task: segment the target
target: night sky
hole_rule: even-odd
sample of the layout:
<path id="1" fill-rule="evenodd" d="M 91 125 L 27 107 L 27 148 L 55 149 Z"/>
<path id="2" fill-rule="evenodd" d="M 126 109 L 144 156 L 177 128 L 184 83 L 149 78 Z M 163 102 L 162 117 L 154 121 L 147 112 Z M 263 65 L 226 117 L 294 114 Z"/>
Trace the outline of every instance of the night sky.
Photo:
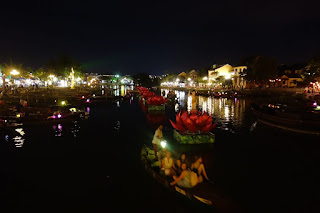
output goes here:
<path id="1" fill-rule="evenodd" d="M 36 68 L 43 66 L 50 58 L 62 53 L 71 55 L 85 66 L 86 72 L 130 74 L 141 72 L 156 74 L 162 74 L 167 71 L 178 72 L 218 64 L 228 63 L 235 64 L 243 57 L 259 54 L 260 55 L 273 56 L 278 59 L 280 63 L 298 63 L 307 61 L 310 57 L 320 52 L 320 1 L 231 1 L 225 0 L 218 3 L 200 3 L 200 1 L 143 1 L 50 1 L 40 2 L 24 0 L 1 4 L 0 62 L 5 62 L 11 58 L 13 62 Z"/>

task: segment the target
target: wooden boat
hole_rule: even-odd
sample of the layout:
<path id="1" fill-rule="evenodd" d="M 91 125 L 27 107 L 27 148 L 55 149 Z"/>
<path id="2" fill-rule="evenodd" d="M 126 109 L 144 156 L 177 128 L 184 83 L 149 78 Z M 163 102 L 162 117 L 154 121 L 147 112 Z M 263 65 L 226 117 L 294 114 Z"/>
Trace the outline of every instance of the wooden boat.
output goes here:
<path id="1" fill-rule="evenodd" d="M 141 158 L 142 164 L 147 172 L 161 184 L 165 186 L 168 190 L 182 196 L 187 199 L 191 200 L 200 204 L 204 204 L 210 208 L 223 210 L 225 212 L 239 212 L 239 207 L 225 198 L 222 193 L 218 193 L 219 189 L 218 189 L 217 185 L 211 182 L 206 182 L 200 183 L 193 188 L 189 189 L 183 188 L 179 186 L 175 185 L 176 186 L 170 186 L 170 182 L 174 180 L 165 176 L 160 174 L 160 170 L 159 165 L 155 158 L 153 150 L 144 145 L 141 151 Z"/>
<path id="2" fill-rule="evenodd" d="M 269 104 L 269 106 L 260 106 L 256 104 L 252 104 L 251 108 L 258 119 L 258 121 L 264 124 L 277 128 L 285 130 L 299 133 L 308 134 L 320 135 L 320 115 L 312 111 L 288 111 L 284 110 L 282 106 Z"/>
<path id="3" fill-rule="evenodd" d="M 81 118 L 86 116 L 86 112 L 78 109 L 72 108 L 75 111 L 70 111 L 69 108 L 66 112 L 66 109 L 62 110 L 56 115 L 55 115 L 51 112 L 46 112 L 41 113 L 38 111 L 39 113 L 29 113 L 28 112 L 26 116 L 20 118 L 20 120 L 23 124 L 24 125 L 49 125 L 59 123 L 73 122 L 73 121 Z"/>
<path id="4" fill-rule="evenodd" d="M 23 126 L 24 125 L 28 125 L 26 126 L 35 125 L 50 125 L 59 123 L 63 123 L 72 122 L 77 119 L 77 116 L 73 115 L 69 115 L 61 118 L 54 119 L 50 119 L 43 117 L 45 118 L 31 119 L 22 119 Z"/>

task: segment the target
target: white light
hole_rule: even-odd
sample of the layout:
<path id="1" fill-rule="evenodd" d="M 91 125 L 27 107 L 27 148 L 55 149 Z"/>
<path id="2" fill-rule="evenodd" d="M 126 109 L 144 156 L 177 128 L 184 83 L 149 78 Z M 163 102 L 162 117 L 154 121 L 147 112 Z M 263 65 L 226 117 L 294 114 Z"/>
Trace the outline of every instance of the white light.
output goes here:
<path id="1" fill-rule="evenodd" d="M 203 80 L 208 80 L 208 78 L 206 77 L 204 77 Z"/>
<path id="2" fill-rule="evenodd" d="M 19 134 L 23 136 L 25 133 L 22 128 L 18 128 L 14 130 L 19 133 Z"/>
<path id="3" fill-rule="evenodd" d="M 67 87 L 68 85 L 67 86 L 67 81 L 66 80 L 62 80 L 59 82 L 59 86 L 62 87 Z"/>
<path id="4" fill-rule="evenodd" d="M 229 75 L 225 75 L 225 79 L 230 79 L 232 77 Z"/>
<path id="5" fill-rule="evenodd" d="M 177 77 L 176 82 L 179 82 L 179 79 Z"/>
<path id="6" fill-rule="evenodd" d="M 162 148 L 165 148 L 167 144 L 166 141 L 161 141 L 160 144 Z"/>
<path id="7" fill-rule="evenodd" d="M 189 81 L 191 81 L 191 78 L 186 79 Z"/>
<path id="8" fill-rule="evenodd" d="M 12 75 L 19 75 L 20 74 L 17 70 L 13 70 L 9 73 Z"/>

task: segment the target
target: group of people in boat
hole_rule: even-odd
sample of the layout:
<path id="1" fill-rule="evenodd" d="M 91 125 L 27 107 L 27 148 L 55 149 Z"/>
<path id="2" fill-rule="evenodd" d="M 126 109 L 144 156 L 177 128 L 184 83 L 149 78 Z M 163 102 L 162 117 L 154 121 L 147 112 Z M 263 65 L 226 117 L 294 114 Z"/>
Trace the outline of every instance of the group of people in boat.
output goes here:
<path id="1" fill-rule="evenodd" d="M 162 131 L 164 126 L 161 124 L 155 132 L 154 137 L 152 142 L 156 160 L 158 160 L 160 169 L 160 173 L 168 177 L 172 178 L 170 185 L 172 186 L 176 184 L 181 187 L 186 188 L 192 188 L 199 183 L 206 181 L 210 181 L 207 175 L 205 167 L 203 161 L 202 156 L 194 156 L 194 160 L 192 161 L 187 157 L 185 153 L 182 153 L 178 159 L 174 159 L 171 152 L 165 148 L 162 148 L 159 152 L 160 143 L 163 139 L 163 135 Z"/>

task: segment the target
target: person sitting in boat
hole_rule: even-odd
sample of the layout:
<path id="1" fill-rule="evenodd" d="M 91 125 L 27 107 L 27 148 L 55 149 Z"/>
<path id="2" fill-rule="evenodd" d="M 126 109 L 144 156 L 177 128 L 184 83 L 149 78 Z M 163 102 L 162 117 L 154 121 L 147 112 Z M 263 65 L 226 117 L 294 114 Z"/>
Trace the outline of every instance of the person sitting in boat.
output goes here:
<path id="1" fill-rule="evenodd" d="M 181 165 L 182 171 L 179 177 L 177 176 L 173 176 L 174 181 L 169 184 L 172 186 L 176 184 L 181 187 L 184 188 L 191 188 L 195 187 L 199 182 L 200 184 L 198 176 L 193 172 L 189 170 L 187 170 L 187 165 L 186 163 L 182 163 Z"/>
<path id="2" fill-rule="evenodd" d="M 186 163 L 188 168 L 187 158 L 186 160 L 186 156 L 183 152 L 180 156 L 180 158 L 176 160 L 177 168 L 177 172 L 180 174 L 182 172 L 182 168 L 181 167 L 182 163 Z"/>
<path id="3" fill-rule="evenodd" d="M 195 172 L 198 176 L 199 180 L 199 182 L 203 182 L 203 177 L 201 176 L 204 176 L 206 180 L 210 180 L 209 179 L 207 176 L 206 171 L 204 166 L 202 157 L 200 156 L 195 156 L 196 160 L 195 162 L 191 164 L 191 170 Z"/>
<path id="4" fill-rule="evenodd" d="M 162 168 L 162 160 L 166 157 L 167 153 L 168 152 L 166 148 L 165 147 L 159 150 L 161 151 L 158 151 L 158 157 L 159 167 Z"/>
<path id="5" fill-rule="evenodd" d="M 176 169 L 173 158 L 171 156 L 171 152 L 167 151 L 166 156 L 166 157 L 162 159 L 162 168 L 161 168 L 164 172 L 166 176 L 171 176 L 175 175 L 175 171 Z"/>

